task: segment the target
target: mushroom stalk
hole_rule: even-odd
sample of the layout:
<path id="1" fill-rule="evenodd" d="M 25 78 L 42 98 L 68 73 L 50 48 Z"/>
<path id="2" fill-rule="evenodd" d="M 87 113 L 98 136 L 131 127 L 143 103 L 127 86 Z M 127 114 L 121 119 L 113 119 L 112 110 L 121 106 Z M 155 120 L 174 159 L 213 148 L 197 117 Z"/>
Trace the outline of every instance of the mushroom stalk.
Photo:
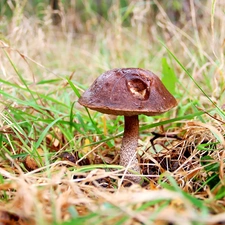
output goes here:
<path id="1" fill-rule="evenodd" d="M 129 169 L 132 170 L 137 171 L 135 172 L 140 173 L 140 169 L 137 158 L 137 151 L 139 132 L 139 124 L 138 115 L 133 115 L 135 116 L 125 116 L 125 122 L 124 135 L 122 140 L 122 144 L 120 154 L 120 165 L 124 166 L 125 167 L 129 166 Z M 137 183 L 141 181 L 141 177 L 133 176 L 134 177 L 129 176 L 128 179 Z"/>

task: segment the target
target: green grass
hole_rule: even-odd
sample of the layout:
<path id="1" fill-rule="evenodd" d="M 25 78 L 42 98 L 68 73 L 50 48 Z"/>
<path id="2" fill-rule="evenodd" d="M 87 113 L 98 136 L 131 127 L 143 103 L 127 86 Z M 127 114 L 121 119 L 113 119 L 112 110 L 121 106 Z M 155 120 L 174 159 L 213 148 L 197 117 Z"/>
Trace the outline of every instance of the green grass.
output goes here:
<path id="1" fill-rule="evenodd" d="M 13 6 L 2 4 L 1 12 L 0 55 L 0 126 L 0 194 L 0 219 L 5 218 L 6 222 L 15 220 L 14 215 L 18 216 L 21 224 L 52 224 L 56 225 L 77 224 L 180 224 L 216 224 L 224 222 L 224 150 L 225 90 L 223 42 L 224 37 L 223 26 L 225 3 L 206 0 L 204 4 L 200 1 L 191 6 L 187 15 L 182 11 L 181 2 L 176 2 L 173 7 L 165 2 L 145 1 L 111 1 L 107 8 L 105 4 L 99 7 L 89 1 L 78 1 L 76 5 L 62 4 L 62 25 L 57 27 L 51 25 L 51 11 L 40 1 L 18 3 Z M 177 99 L 178 107 L 162 115 L 153 117 L 140 116 L 140 137 L 138 151 L 144 182 L 142 186 L 121 180 L 124 168 L 119 165 L 119 153 L 123 132 L 123 116 L 114 117 L 91 111 L 80 106 L 77 101 L 84 90 L 102 73 L 107 70 L 121 67 L 140 67 L 151 70 L 159 76 L 164 84 Z M 154 136 L 153 131 L 162 135 L 154 141 L 157 154 L 152 147 L 150 141 Z M 77 8 L 75 15 L 69 10 Z M 178 20 L 172 17 L 180 13 Z M 32 15 L 32 6 L 36 11 Z"/>

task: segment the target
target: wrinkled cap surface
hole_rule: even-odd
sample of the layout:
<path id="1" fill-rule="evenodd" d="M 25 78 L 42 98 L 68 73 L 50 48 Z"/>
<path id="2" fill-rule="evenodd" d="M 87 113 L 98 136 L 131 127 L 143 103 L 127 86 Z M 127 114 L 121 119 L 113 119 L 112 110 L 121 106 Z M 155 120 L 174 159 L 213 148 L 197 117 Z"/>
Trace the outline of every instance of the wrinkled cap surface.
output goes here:
<path id="1" fill-rule="evenodd" d="M 134 115 L 144 114 L 150 116 L 157 115 L 165 112 L 178 105 L 175 99 L 169 92 L 165 87 L 157 76 L 150 71 L 137 68 L 123 68 L 121 69 L 113 69 L 106 72 L 99 76 L 90 87 L 84 93 L 80 98 L 78 102 L 82 105 L 89 108 L 103 113 L 117 115 L 133 116 Z"/>

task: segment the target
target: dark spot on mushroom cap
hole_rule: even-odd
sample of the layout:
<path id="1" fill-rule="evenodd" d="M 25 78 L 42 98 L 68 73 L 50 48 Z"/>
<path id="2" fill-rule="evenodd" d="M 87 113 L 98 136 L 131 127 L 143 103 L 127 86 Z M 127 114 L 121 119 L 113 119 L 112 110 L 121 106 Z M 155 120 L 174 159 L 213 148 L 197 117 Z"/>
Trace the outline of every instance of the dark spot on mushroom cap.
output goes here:
<path id="1" fill-rule="evenodd" d="M 107 81 L 105 84 L 106 88 L 107 87 L 110 85 Z"/>

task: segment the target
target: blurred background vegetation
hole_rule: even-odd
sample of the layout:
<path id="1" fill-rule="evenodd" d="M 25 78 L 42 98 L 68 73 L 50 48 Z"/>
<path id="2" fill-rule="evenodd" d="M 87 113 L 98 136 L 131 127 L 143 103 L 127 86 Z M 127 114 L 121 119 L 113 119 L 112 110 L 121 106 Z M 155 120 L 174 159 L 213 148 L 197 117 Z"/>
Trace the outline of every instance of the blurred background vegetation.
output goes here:
<path id="1" fill-rule="evenodd" d="M 42 20 L 45 18 L 46 10 L 48 8 L 52 10 L 53 18 L 53 24 L 57 25 L 61 22 L 62 18 L 66 13 L 68 17 L 73 14 L 79 17 L 80 21 L 72 21 L 75 23 L 80 22 L 85 23 L 93 18 L 93 16 L 97 16 L 98 21 L 105 20 L 109 20 L 109 13 L 110 9 L 113 5 L 117 4 L 121 12 L 125 17 L 123 23 L 129 26 L 130 24 L 130 20 L 132 17 L 132 10 L 128 11 L 128 6 L 133 2 L 142 5 L 151 4 L 153 9 L 153 13 L 156 13 L 158 9 L 154 1 L 147 1 L 149 0 L 142 1 L 120 0 L 96 0 L 92 1 L 82 0 L 32 0 L 23 0 L 19 1 L 13 0 L 2 0 L 0 3 L 0 9 L 1 17 L 5 16 L 9 19 L 10 18 L 17 13 L 20 13 L 15 9 L 19 9 L 21 13 L 26 11 L 26 16 L 36 16 Z M 186 16 L 190 18 L 190 8 L 188 0 L 172 0 L 174 1 L 161 0 L 159 3 L 165 10 L 169 17 L 173 22 L 183 22 L 186 20 Z M 194 0 L 194 2 L 197 7 L 201 7 L 202 4 L 208 0 Z M 154 21 L 154 16 L 150 19 Z M 78 24 L 76 26 L 80 26 Z"/>

